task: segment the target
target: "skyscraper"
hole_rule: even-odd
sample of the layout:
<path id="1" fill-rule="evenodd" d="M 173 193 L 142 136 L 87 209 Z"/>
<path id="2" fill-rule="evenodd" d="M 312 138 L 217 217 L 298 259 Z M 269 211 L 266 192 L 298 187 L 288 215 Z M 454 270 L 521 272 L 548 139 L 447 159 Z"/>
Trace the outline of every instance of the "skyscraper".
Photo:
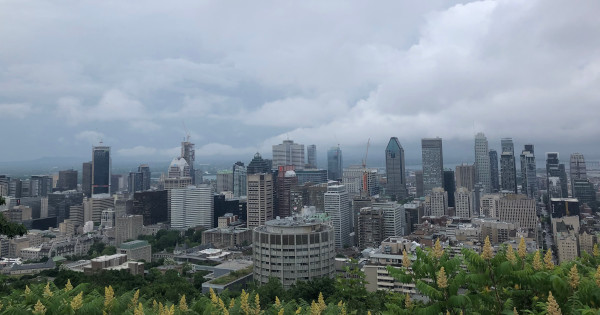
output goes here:
<path id="1" fill-rule="evenodd" d="M 237 161 L 233 166 L 233 191 L 234 197 L 247 196 L 247 187 L 246 189 L 247 181 L 247 171 L 245 166 L 243 162 Z"/>
<path id="2" fill-rule="evenodd" d="M 195 157 L 195 145 L 189 141 L 189 135 L 184 142 L 181 143 L 181 156 L 187 163 L 189 167 L 189 175 L 192 179 L 192 183 L 195 183 L 195 178 L 196 176 L 194 167 Z"/>
<path id="3" fill-rule="evenodd" d="M 128 178 L 128 191 L 131 193 L 139 192 L 144 190 L 143 187 L 143 174 L 140 172 L 130 172 Z"/>
<path id="4" fill-rule="evenodd" d="M 559 158 L 559 152 L 546 152 L 546 171 L 547 187 L 550 188 L 550 177 L 557 177 L 560 183 L 560 188 L 559 192 L 560 196 L 551 196 L 557 198 L 564 198 L 568 197 L 568 189 L 567 178 L 566 174 L 565 165 L 560 163 Z"/>
<path id="5" fill-rule="evenodd" d="M 192 227 L 201 226 L 207 229 L 213 228 L 213 220 L 214 206 L 213 191 L 211 185 L 198 185 L 180 189 L 173 189 L 171 192 L 171 227 L 174 229 L 186 229 Z"/>
<path id="6" fill-rule="evenodd" d="M 501 169 L 501 186 L 502 190 L 509 191 L 517 194 L 516 167 L 516 161 L 514 153 L 514 146 L 511 138 L 501 138 L 501 144 L 502 150 L 500 159 Z"/>
<path id="7" fill-rule="evenodd" d="M 490 169 L 490 188 L 492 193 L 496 193 L 500 191 L 499 177 L 498 162 L 498 155 L 496 150 L 491 149 L 490 151 L 489 149 Z"/>
<path id="8" fill-rule="evenodd" d="M 521 193 L 526 195 L 531 198 L 536 199 L 537 195 L 538 188 L 536 174 L 536 168 L 534 148 L 534 144 L 526 144 L 520 156 L 521 166 L 521 172 L 522 184 Z"/>
<path id="9" fill-rule="evenodd" d="M 444 178 L 443 187 L 445 192 L 446 190 L 448 197 L 448 206 L 451 207 L 455 207 L 455 196 L 454 194 L 456 190 L 455 176 L 454 171 L 450 170 L 444 170 Z"/>
<path id="10" fill-rule="evenodd" d="M 92 163 L 92 195 L 97 194 L 110 194 L 111 165 L 110 147 L 106 146 L 93 146 Z"/>
<path id="11" fill-rule="evenodd" d="M 335 244 L 336 248 L 342 248 L 349 245 L 351 241 L 350 234 L 352 232 L 351 225 L 351 218 L 352 214 L 350 208 L 348 193 L 346 190 L 344 185 L 329 185 L 324 197 L 325 211 L 330 217 L 332 225 L 334 229 L 335 239 Z"/>
<path id="12" fill-rule="evenodd" d="M 312 169 L 316 169 L 317 167 L 317 156 L 316 145 L 312 144 L 307 146 L 307 168 Z"/>
<path id="13" fill-rule="evenodd" d="M 465 187 L 459 187 L 455 193 L 455 216 L 463 218 L 469 218 L 473 215 L 472 204 L 473 203 L 472 196 L 472 192 Z"/>
<path id="14" fill-rule="evenodd" d="M 434 187 L 431 193 L 425 199 L 425 215 L 430 216 L 437 216 L 435 217 L 443 216 L 447 214 L 448 202 L 448 193 L 441 187 Z"/>
<path id="15" fill-rule="evenodd" d="M 247 189 L 248 193 L 247 200 L 247 227 L 250 229 L 263 225 L 268 221 L 273 219 L 273 178 L 271 173 L 256 173 L 256 174 L 247 174 Z"/>
<path id="16" fill-rule="evenodd" d="M 386 165 L 387 187 L 386 194 L 392 197 L 392 200 L 401 200 L 407 197 L 404 151 L 397 137 L 391 137 L 385 151 L 386 161 Z"/>
<path id="17" fill-rule="evenodd" d="M 490 162 L 490 158 L 488 150 L 488 144 L 487 139 L 483 133 L 479 132 L 475 137 L 475 143 L 474 147 L 475 151 L 475 162 L 476 182 L 481 184 L 484 190 L 484 192 L 489 193 L 491 192 L 491 185 Z"/>
<path id="18" fill-rule="evenodd" d="M 77 188 L 78 176 L 78 172 L 72 169 L 70 170 L 59 171 L 59 177 L 57 185 L 57 188 L 61 191 L 72 190 L 76 190 Z"/>
<path id="19" fill-rule="evenodd" d="M 342 152 L 339 146 L 336 147 L 333 147 L 329 149 L 327 153 L 328 171 L 328 180 L 342 180 Z"/>
<path id="20" fill-rule="evenodd" d="M 138 166 L 138 172 L 142 174 L 142 188 L 141 186 L 142 191 L 145 191 L 150 189 L 151 185 L 151 172 L 148 164 L 142 164 Z"/>
<path id="21" fill-rule="evenodd" d="M 274 145 L 272 146 L 273 152 L 273 158 L 272 169 L 275 170 L 280 166 L 292 165 L 295 166 L 295 169 L 304 169 L 305 160 L 304 153 L 304 145 L 295 143 L 291 140 L 284 140 L 282 144 Z"/>
<path id="22" fill-rule="evenodd" d="M 443 187 L 443 158 L 442 139 L 438 137 L 439 138 L 428 138 L 422 139 L 422 156 L 423 178 L 423 190 L 424 195 L 429 195 L 434 187 Z"/>
<path id="23" fill-rule="evenodd" d="M 463 187 L 468 189 L 470 191 L 474 191 L 475 179 L 475 166 L 468 164 L 460 164 L 462 165 L 457 165 L 455 169 L 456 185 L 457 188 Z"/>
<path id="24" fill-rule="evenodd" d="M 261 157 L 260 153 L 257 152 L 249 164 L 246 170 L 247 174 L 248 175 L 260 173 L 270 173 L 272 168 L 268 165 L 267 160 L 266 160 Z"/>
<path id="25" fill-rule="evenodd" d="M 423 175 L 423 171 L 421 170 L 416 170 L 415 173 L 415 183 L 416 193 L 416 197 L 419 198 L 424 196 L 424 188 Z"/>
<path id="26" fill-rule="evenodd" d="M 274 210 L 274 216 L 287 217 L 291 215 L 291 188 L 298 185 L 298 179 L 294 170 L 294 166 L 280 166 L 277 174 L 276 187 L 277 202 L 276 206 Z"/>
<path id="27" fill-rule="evenodd" d="M 571 183 L 572 195 L 575 196 L 574 183 L 575 180 L 586 180 L 587 178 L 586 163 L 583 154 L 579 153 L 573 153 L 570 157 L 570 173 Z"/>
<path id="28" fill-rule="evenodd" d="M 86 197 L 91 197 L 92 191 L 92 162 L 84 162 L 82 166 L 82 190 Z"/>

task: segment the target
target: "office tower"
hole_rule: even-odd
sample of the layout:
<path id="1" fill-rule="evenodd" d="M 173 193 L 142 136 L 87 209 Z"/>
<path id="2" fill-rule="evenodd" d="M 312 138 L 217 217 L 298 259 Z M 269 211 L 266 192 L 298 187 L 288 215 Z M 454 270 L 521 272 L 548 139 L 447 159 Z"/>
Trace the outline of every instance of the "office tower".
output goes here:
<path id="1" fill-rule="evenodd" d="M 200 226 L 206 229 L 213 228 L 213 220 L 214 208 L 213 191 L 211 185 L 200 185 L 196 186 L 190 186 L 180 189 L 173 189 L 171 192 L 171 228 L 181 230 Z"/>
<path id="2" fill-rule="evenodd" d="M 501 170 L 501 189 L 505 191 L 509 191 L 514 193 L 518 192 L 517 186 L 516 175 L 516 161 L 514 153 L 514 146 L 512 138 L 501 138 L 501 145 L 502 149 L 500 158 Z"/>
<path id="3" fill-rule="evenodd" d="M 342 177 L 342 152 L 339 146 L 337 147 L 333 147 L 329 149 L 327 153 L 328 177 L 329 180 L 341 181 Z"/>
<path id="4" fill-rule="evenodd" d="M 216 181 L 217 186 L 216 187 L 216 191 L 217 193 L 226 192 L 233 192 L 233 188 L 234 184 L 233 179 L 233 171 L 231 170 L 221 170 L 217 172 Z"/>
<path id="5" fill-rule="evenodd" d="M 273 176 L 270 172 L 268 173 L 247 174 L 247 189 L 248 193 L 247 198 L 247 226 L 249 229 L 263 225 L 268 221 L 273 219 Z"/>
<path id="6" fill-rule="evenodd" d="M 188 175 L 192 178 L 192 183 L 195 183 L 195 171 L 194 167 L 195 157 L 195 145 L 189 141 L 189 134 L 186 139 L 186 141 L 181 142 L 181 158 L 185 159 L 189 167 Z"/>
<path id="7" fill-rule="evenodd" d="M 86 198 L 83 200 L 84 210 L 84 218 L 85 222 L 92 221 L 95 223 L 99 224 L 101 221 L 102 212 L 105 210 L 114 208 L 114 199 L 107 194 L 100 194 L 90 198 Z"/>
<path id="8" fill-rule="evenodd" d="M 247 182 L 247 171 L 245 166 L 243 162 L 237 161 L 233 166 L 233 193 L 234 197 L 239 197 L 247 195 L 247 190 L 246 186 Z"/>
<path id="9" fill-rule="evenodd" d="M 67 191 L 59 193 L 53 193 L 48 195 L 46 200 L 47 212 L 48 217 L 57 217 L 57 223 L 61 223 L 66 219 L 70 218 L 70 210 L 73 206 L 82 205 L 84 196 L 81 192 L 71 191 Z"/>
<path id="10" fill-rule="evenodd" d="M 143 191 L 143 173 L 139 172 L 130 172 L 128 178 L 128 191 L 131 193 Z M 114 183 L 113 181 L 113 185 L 114 187 Z"/>
<path id="11" fill-rule="evenodd" d="M 307 146 L 307 168 L 310 169 L 316 169 L 317 167 L 317 156 L 316 145 L 312 144 Z"/>
<path id="12" fill-rule="evenodd" d="M 427 138 L 422 140 L 422 156 L 423 178 L 423 191 L 424 195 L 429 195 L 434 187 L 443 187 L 443 161 L 442 138 Z"/>
<path id="13" fill-rule="evenodd" d="M 568 189 L 567 178 L 566 174 L 565 165 L 559 162 L 559 152 L 546 152 L 546 171 L 547 187 L 550 188 L 550 178 L 555 177 L 559 178 L 560 185 L 560 189 L 558 193 L 561 196 L 552 196 L 560 198 L 563 197 L 565 198 L 568 197 Z"/>
<path id="14" fill-rule="evenodd" d="M 456 166 L 455 170 L 456 184 L 456 188 L 462 187 L 466 188 L 470 191 L 474 190 L 476 178 L 475 175 L 475 165 L 463 164 Z"/>
<path id="15" fill-rule="evenodd" d="M 111 189 L 111 194 L 115 194 L 123 190 L 125 190 L 125 185 L 129 183 L 128 182 L 129 178 L 128 177 L 123 180 L 123 175 L 121 174 L 111 174 L 111 184 L 110 191 Z"/>
<path id="16" fill-rule="evenodd" d="M 142 164 L 138 166 L 138 172 L 142 174 L 142 191 L 149 190 L 151 186 L 151 172 L 148 164 Z"/>
<path id="17" fill-rule="evenodd" d="M 91 197 L 92 191 L 92 162 L 84 162 L 82 166 L 82 190 L 86 197 Z"/>
<path id="18" fill-rule="evenodd" d="M 156 191 L 149 191 L 137 192 L 133 194 L 133 202 L 131 206 L 132 207 L 130 212 L 125 211 L 125 214 L 139 215 L 143 216 L 143 225 L 152 225 L 164 222 L 169 222 L 170 218 L 169 208 L 169 193 L 165 190 L 158 190 Z M 124 212 L 118 207 L 121 202 L 118 199 L 115 203 L 117 212 L 120 216 Z M 187 187 L 177 188 L 180 189 L 185 189 Z M 125 208 L 129 207 L 126 203 Z"/>
<path id="19" fill-rule="evenodd" d="M 9 177 L 5 175 L 0 175 L 0 196 L 8 196 L 9 194 L 10 188 L 10 177 Z"/>
<path id="20" fill-rule="evenodd" d="M 472 209 L 473 201 L 472 196 L 472 192 L 467 189 L 468 188 L 463 187 L 459 187 L 454 194 L 455 196 L 455 216 L 463 218 L 468 218 L 472 217 L 473 213 Z"/>
<path id="21" fill-rule="evenodd" d="M 596 191 L 593 184 L 587 179 L 574 179 L 572 188 L 574 192 L 573 197 L 578 199 L 582 204 L 585 203 L 589 204 L 597 200 L 596 195 Z"/>
<path id="22" fill-rule="evenodd" d="M 273 154 L 273 160 L 271 168 L 275 170 L 280 166 L 292 165 L 295 166 L 295 169 L 304 169 L 305 160 L 304 153 L 304 145 L 295 143 L 291 140 L 284 140 L 282 144 L 274 145 L 272 146 Z"/>
<path id="23" fill-rule="evenodd" d="M 51 176 L 45 175 L 34 175 L 30 177 L 29 185 L 30 183 L 30 196 L 33 197 L 38 197 L 36 196 L 44 197 L 51 193 L 52 193 L 53 180 Z"/>
<path id="24" fill-rule="evenodd" d="M 276 188 L 276 204 L 274 210 L 274 216 L 285 217 L 290 216 L 292 211 L 291 194 L 291 188 L 298 185 L 298 179 L 294 170 L 294 166 L 280 166 L 277 173 L 277 179 L 275 184 Z"/>
<path id="25" fill-rule="evenodd" d="M 176 158 L 174 158 L 171 163 L 168 170 L 168 176 L 169 178 L 173 178 L 190 177 L 191 179 L 190 167 L 188 163 L 184 158 L 180 157 Z"/>
<path id="26" fill-rule="evenodd" d="M 448 198 L 448 206 L 450 207 L 454 207 L 455 205 L 455 199 L 454 194 L 456 190 L 455 177 L 454 171 L 450 170 L 444 170 L 443 187 L 446 192 L 447 192 Z"/>
<path id="27" fill-rule="evenodd" d="M 358 240 L 358 246 L 361 250 L 369 247 L 374 248 L 378 248 L 384 239 L 384 214 L 382 208 L 364 207 L 359 210 L 358 219 L 358 226 L 357 230 Z"/>
<path id="28" fill-rule="evenodd" d="M 407 196 L 404 151 L 397 137 L 391 137 L 385 151 L 386 163 L 386 169 L 387 185 L 386 194 L 392 198 L 392 200 L 404 200 Z"/>
<path id="29" fill-rule="evenodd" d="M 133 240 L 137 239 L 140 234 L 142 234 L 143 224 L 143 216 L 139 215 L 126 215 L 128 216 L 115 217 L 115 245 L 118 246 L 124 242 L 128 240 Z"/>
<path id="30" fill-rule="evenodd" d="M 521 168 L 521 176 L 522 180 L 521 189 L 521 193 L 531 198 L 536 199 L 538 195 L 538 189 L 536 173 L 536 168 L 534 148 L 534 144 L 526 144 L 520 156 Z"/>
<path id="31" fill-rule="evenodd" d="M 481 184 L 484 190 L 484 192 L 489 193 L 491 192 L 491 185 L 490 162 L 490 158 L 488 150 L 488 144 L 487 139 L 484 134 L 480 132 L 476 135 L 474 148 L 475 150 L 475 164 L 476 182 Z"/>
<path id="32" fill-rule="evenodd" d="M 500 198 L 498 201 L 497 212 L 497 218 L 503 221 L 508 222 L 517 223 L 520 228 L 525 228 L 531 230 L 535 230 L 538 219 L 536 212 L 536 203 L 534 199 L 522 195 L 510 194 Z"/>
<path id="33" fill-rule="evenodd" d="M 110 147 L 106 146 L 93 146 L 92 165 L 92 195 L 97 194 L 110 194 L 111 165 Z"/>
<path id="34" fill-rule="evenodd" d="M 324 199 L 324 195 L 327 190 L 327 184 L 318 184 L 314 185 L 310 183 L 306 183 L 303 185 L 299 185 L 291 187 L 290 191 L 291 207 L 292 211 L 299 212 L 304 206 L 311 207 L 315 207 L 316 212 L 321 213 L 325 212 Z"/>
<path id="35" fill-rule="evenodd" d="M 59 171 L 59 177 L 57 185 L 57 187 L 59 191 L 71 190 L 76 190 L 77 188 L 78 176 L 78 172 L 72 169 L 70 170 Z"/>
<path id="36" fill-rule="evenodd" d="M 325 212 L 330 216 L 332 225 L 334 229 L 335 239 L 335 244 L 336 248 L 342 248 L 351 245 L 350 233 L 352 232 L 350 224 L 351 224 L 351 215 L 348 193 L 346 190 L 344 185 L 330 185 L 327 190 L 324 197 Z"/>
<path id="37" fill-rule="evenodd" d="M 498 155 L 496 150 L 491 149 L 490 151 L 489 149 L 490 169 L 490 189 L 492 193 L 496 193 L 500 191 L 499 173 L 498 164 Z"/>
<path id="38" fill-rule="evenodd" d="M 389 237 L 400 236 L 405 235 L 406 219 L 404 206 L 395 202 L 384 202 L 380 203 L 373 203 L 372 207 L 376 209 L 378 208 L 383 210 L 384 220 L 383 226 L 384 232 L 384 239 Z"/>
<path id="39" fill-rule="evenodd" d="M 423 172 L 422 170 L 419 170 L 415 171 L 415 179 L 416 193 L 416 197 L 419 198 L 424 196 L 424 189 Z"/>
<path id="40" fill-rule="evenodd" d="M 446 215 L 448 206 L 448 193 L 441 187 L 434 187 L 429 195 L 425 199 L 425 215 L 429 216 L 433 216 L 437 217 Z"/>
<path id="41" fill-rule="evenodd" d="M 574 197 L 576 192 L 574 189 L 574 180 L 583 180 L 587 179 L 586 165 L 585 160 L 583 154 L 579 153 L 573 153 L 570 157 L 570 172 L 571 184 L 572 194 Z"/>
<path id="42" fill-rule="evenodd" d="M 327 170 L 317 169 L 305 169 L 303 170 L 295 170 L 298 181 L 298 185 L 302 185 L 306 183 L 319 184 L 328 182 L 327 174 Z"/>
<path id="43" fill-rule="evenodd" d="M 332 278 L 335 274 L 335 250 L 333 245 L 335 237 L 331 226 L 322 223 L 318 220 L 306 220 L 299 218 L 294 220 L 290 219 L 270 220 L 263 226 L 254 229 L 252 239 L 253 248 L 252 252 L 254 265 L 253 280 L 262 285 L 268 283 L 272 277 L 277 277 L 284 289 L 288 289 L 298 281 L 308 281 L 325 277 Z M 282 254 L 273 254 L 278 252 Z"/>
<path id="44" fill-rule="evenodd" d="M 249 163 L 246 171 L 248 175 L 260 173 L 271 173 L 271 167 L 266 160 L 261 157 L 260 153 L 257 152 L 254 156 L 250 163 Z"/>
<path id="45" fill-rule="evenodd" d="M 551 215 L 552 218 L 560 218 L 568 216 L 578 216 L 580 213 L 580 204 L 579 200 L 572 198 L 550 198 L 550 206 L 548 211 Z"/>

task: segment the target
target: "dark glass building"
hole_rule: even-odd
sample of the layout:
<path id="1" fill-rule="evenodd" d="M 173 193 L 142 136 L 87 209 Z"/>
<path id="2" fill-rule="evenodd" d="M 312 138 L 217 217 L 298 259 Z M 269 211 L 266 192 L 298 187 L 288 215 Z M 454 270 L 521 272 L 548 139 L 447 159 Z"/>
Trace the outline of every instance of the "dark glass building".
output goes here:
<path id="1" fill-rule="evenodd" d="M 498 162 L 498 155 L 497 151 L 492 149 L 493 150 L 489 150 L 490 168 L 490 189 L 492 193 L 496 193 L 500 191 L 499 173 Z"/>
<path id="2" fill-rule="evenodd" d="M 261 155 L 257 152 L 254 156 L 254 157 L 248 165 L 247 168 L 247 175 L 253 174 L 264 173 L 271 173 L 271 164 L 269 160 L 262 159 Z"/>
<path id="3" fill-rule="evenodd" d="M 111 167 L 110 147 L 104 146 L 98 146 L 93 148 L 92 163 L 92 195 L 97 194 L 110 194 Z"/>
<path id="4" fill-rule="evenodd" d="M 404 150 L 399 142 L 397 137 L 392 137 L 389 142 L 385 150 L 387 185 L 386 194 L 392 198 L 392 200 L 404 200 L 407 196 Z"/>
<path id="5" fill-rule="evenodd" d="M 454 171 L 450 170 L 444 170 L 443 175 L 443 184 L 444 192 L 445 190 L 448 194 L 448 206 L 451 207 L 455 207 L 455 193 L 456 189 L 455 176 Z"/>
<path id="6" fill-rule="evenodd" d="M 333 147 L 327 151 L 328 173 L 328 180 L 342 180 L 342 162 L 343 164 L 342 156 L 342 152 L 339 146 L 337 147 Z"/>
<path id="7" fill-rule="evenodd" d="M 90 196 L 91 198 L 92 190 L 92 162 L 84 162 L 82 166 L 82 190 L 85 196 L 89 198 Z"/>
<path id="8" fill-rule="evenodd" d="M 170 219 L 168 215 L 168 195 L 167 190 L 161 190 L 157 191 L 147 191 L 134 193 L 132 214 L 143 216 L 143 225 L 151 225 L 163 222 L 168 222 Z"/>
<path id="9" fill-rule="evenodd" d="M 58 191 L 75 190 L 77 189 L 78 177 L 78 172 L 75 170 L 70 169 L 72 170 L 69 170 L 59 171 L 59 176 L 57 184 Z"/>

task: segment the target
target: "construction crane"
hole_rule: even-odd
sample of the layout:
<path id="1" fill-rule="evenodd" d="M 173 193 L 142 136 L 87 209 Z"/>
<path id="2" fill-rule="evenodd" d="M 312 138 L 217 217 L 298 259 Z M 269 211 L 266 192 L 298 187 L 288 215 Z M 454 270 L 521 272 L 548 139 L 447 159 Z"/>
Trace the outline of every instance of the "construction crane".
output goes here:
<path id="1" fill-rule="evenodd" d="M 369 138 L 367 143 L 365 156 L 363 160 L 362 161 L 363 172 L 362 181 L 362 190 L 363 194 L 368 195 L 368 172 L 366 166 L 367 166 L 367 162 L 368 152 L 370 144 L 370 138 Z"/>

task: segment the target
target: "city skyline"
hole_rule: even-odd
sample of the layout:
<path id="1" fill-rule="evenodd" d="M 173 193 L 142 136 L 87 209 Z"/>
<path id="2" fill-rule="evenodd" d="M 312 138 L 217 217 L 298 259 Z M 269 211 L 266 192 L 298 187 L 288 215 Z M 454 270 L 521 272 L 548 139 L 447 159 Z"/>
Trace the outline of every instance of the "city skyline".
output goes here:
<path id="1" fill-rule="evenodd" d="M 418 156 L 419 139 L 438 136 L 445 139 L 445 157 L 471 146 L 474 133 L 485 132 L 491 147 L 498 151 L 498 139 L 512 136 L 518 149 L 525 143 L 534 143 L 540 152 L 582 153 L 591 160 L 599 158 L 600 152 L 593 144 L 600 128 L 593 120 L 598 112 L 597 98 L 600 23 L 594 14 L 600 6 L 596 1 L 585 1 L 576 6 L 561 2 L 516 3 L 505 1 L 389 3 L 378 6 L 359 4 L 319 4 L 319 15 L 313 14 L 311 3 L 294 3 L 271 15 L 263 3 L 231 5 L 217 2 L 196 3 L 183 1 L 175 5 L 152 0 L 141 10 L 135 3 L 91 3 L 85 6 L 68 6 L 58 3 L 4 2 L 0 7 L 0 22 L 15 26 L 0 28 L 0 37 L 5 45 L 0 60 L 6 70 L 0 74 L 0 110 L 6 130 L 28 129 L 2 140 L 6 149 L 0 156 L 2 162 L 49 157 L 84 157 L 99 138 L 113 147 L 112 158 L 167 160 L 179 152 L 178 144 L 189 133 L 197 149 L 196 161 L 230 156 L 234 159 L 259 152 L 267 158 L 270 146 L 288 138 L 321 148 L 320 163 L 326 148 L 340 144 L 346 160 L 362 156 L 368 137 L 374 150 L 383 151 L 390 136 L 397 136 L 405 149 L 407 161 Z M 331 21 L 338 21 L 341 27 L 329 28 Z"/>

